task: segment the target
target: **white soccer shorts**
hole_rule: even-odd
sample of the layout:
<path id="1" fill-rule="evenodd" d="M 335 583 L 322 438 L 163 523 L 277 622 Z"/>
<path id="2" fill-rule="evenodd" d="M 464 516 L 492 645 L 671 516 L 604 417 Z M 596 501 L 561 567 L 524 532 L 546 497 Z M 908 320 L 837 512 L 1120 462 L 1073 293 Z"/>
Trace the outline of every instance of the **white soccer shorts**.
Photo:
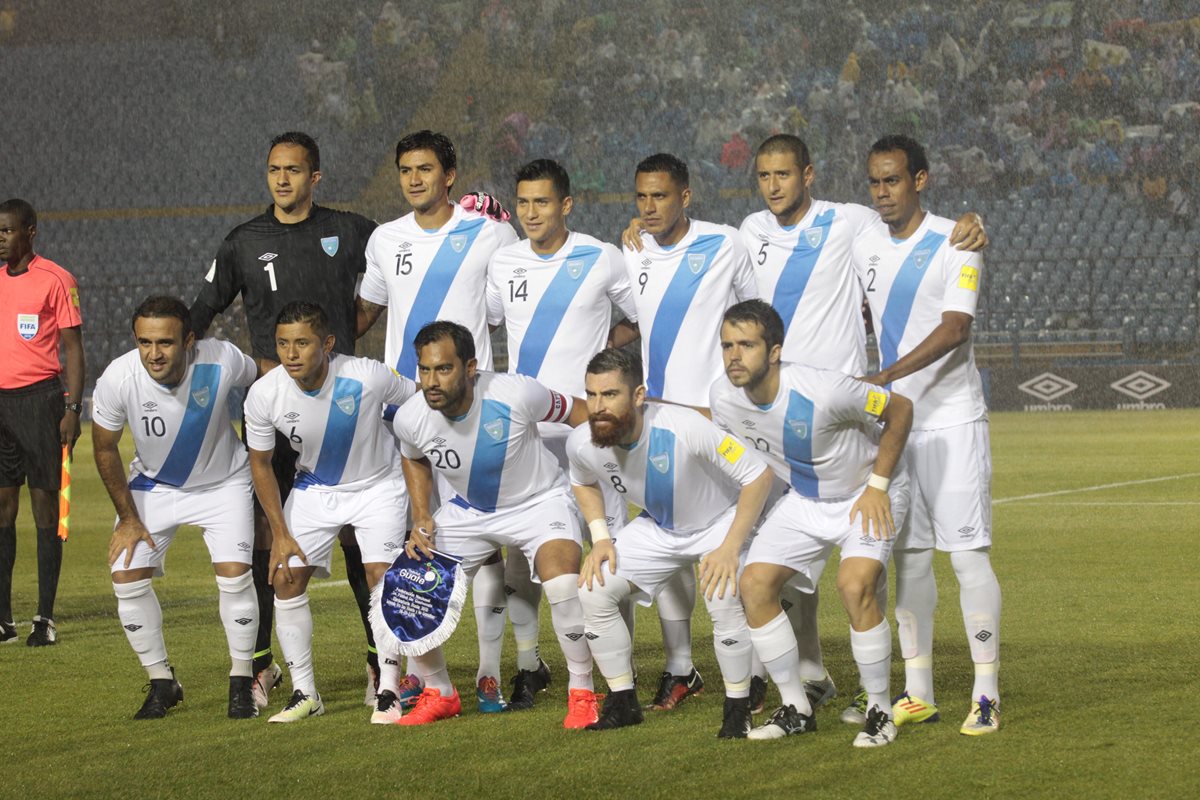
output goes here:
<path id="1" fill-rule="evenodd" d="M 992 472 L 987 419 L 943 429 L 911 431 L 903 456 L 912 480 L 912 503 L 907 523 L 896 544 L 896 549 L 909 550 L 936 549 L 947 552 L 981 549 L 991 546 L 991 506 L 990 483 Z"/>
<path id="2" fill-rule="evenodd" d="M 660 526 L 648 515 L 642 514 L 627 523 L 613 539 L 617 555 L 617 575 L 629 581 L 637 590 L 634 596 L 639 604 L 648 606 L 671 578 L 681 569 L 694 567 L 703 557 L 717 548 L 725 539 L 736 512 L 736 507 L 732 507 L 705 529 L 687 533 L 671 531 Z"/>
<path id="3" fill-rule="evenodd" d="M 333 547 L 341 528 L 346 525 L 353 526 L 364 563 L 391 563 L 404 547 L 407 495 L 400 480 L 392 475 L 365 489 L 353 491 L 330 490 L 312 486 L 304 489 L 294 489 L 287 501 L 284 512 L 288 528 L 308 560 L 308 566 L 315 567 L 314 578 L 329 578 Z M 303 561 L 293 555 L 289 562 L 290 567 L 304 567 Z"/>

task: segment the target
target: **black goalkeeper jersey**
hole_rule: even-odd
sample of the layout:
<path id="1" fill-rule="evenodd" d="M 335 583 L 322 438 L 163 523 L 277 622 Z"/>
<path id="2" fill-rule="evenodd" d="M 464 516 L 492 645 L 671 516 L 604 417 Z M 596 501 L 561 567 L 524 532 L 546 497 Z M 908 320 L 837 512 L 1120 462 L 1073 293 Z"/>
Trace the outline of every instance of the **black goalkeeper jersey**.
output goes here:
<path id="1" fill-rule="evenodd" d="M 216 314 L 224 311 L 241 293 L 248 323 L 253 357 L 278 361 L 275 343 L 275 321 L 284 304 L 295 301 L 317 302 L 324 308 L 336 339 L 335 352 L 353 356 L 355 348 L 355 292 L 358 276 L 365 271 L 365 247 L 377 223 L 357 214 L 314 205 L 308 218 L 296 224 L 282 224 L 275 218 L 272 205 L 266 212 L 233 229 L 221 245 L 191 309 L 194 331 L 202 337 Z"/>

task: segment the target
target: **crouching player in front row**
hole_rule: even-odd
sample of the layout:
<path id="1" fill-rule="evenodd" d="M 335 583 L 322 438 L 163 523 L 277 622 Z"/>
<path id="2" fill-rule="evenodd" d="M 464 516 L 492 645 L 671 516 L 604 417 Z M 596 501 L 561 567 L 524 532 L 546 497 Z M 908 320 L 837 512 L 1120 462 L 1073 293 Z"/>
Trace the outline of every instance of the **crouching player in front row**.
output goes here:
<path id="1" fill-rule="evenodd" d="M 599 720 L 588 729 L 610 729 L 643 722 L 634 684 L 630 636 L 619 612 L 619 604 L 631 594 L 646 605 L 679 570 L 700 563 L 700 582 L 713 625 L 714 646 L 725 687 L 726 698 L 719 738 L 745 738 L 751 727 L 750 689 L 752 652 L 745 614 L 737 595 L 737 578 L 747 538 L 760 516 L 775 479 L 769 468 L 751 451 L 691 408 L 646 402 L 642 367 L 638 357 L 610 348 L 591 358 L 586 373 L 589 426 L 572 431 L 567 443 L 573 489 L 592 534 L 593 546 L 581 570 L 581 593 L 591 651 L 610 688 Z M 645 512 L 621 529 L 618 542 L 609 537 L 600 484 L 609 484 Z"/>
<path id="2" fill-rule="evenodd" d="M 219 594 L 219 614 L 226 632 L 231 658 L 228 710 L 230 718 L 252 718 L 259 713 L 251 693 L 251 668 L 258 617 L 250 569 L 253 532 L 250 476 L 246 455 L 232 428 L 226 400 L 234 386 L 248 387 L 256 376 L 256 363 L 231 344 L 216 340 L 195 341 L 187 306 L 174 297 L 150 297 L 138 306 L 131 321 L 137 348 L 113 361 L 99 378 L 93 395 L 93 444 L 96 467 L 118 514 L 108 553 L 120 622 L 150 681 L 149 691 L 135 719 L 161 718 L 184 697 L 167 657 L 161 608 L 150 579 L 163 574 L 164 557 L 179 525 L 199 525 L 212 558 Z M 118 447 L 126 423 L 132 431 L 135 453 L 127 478 Z"/>
<path id="3" fill-rule="evenodd" d="M 780 605 L 780 591 L 788 581 L 798 581 L 800 590 L 813 592 L 833 546 L 842 551 L 836 585 L 851 622 L 851 647 L 869 703 L 864 727 L 852 743 L 857 747 L 877 747 L 892 743 L 896 734 L 888 691 L 891 649 L 891 631 L 876 600 L 875 588 L 890 555 L 895 531 L 902 524 L 908 505 L 908 481 L 898 466 L 912 422 L 912 403 L 902 396 L 834 371 L 780 362 L 784 331 L 780 315 L 764 301 L 750 300 L 731 307 L 725 313 L 720 336 L 726 376 L 713 383 L 709 400 L 716 423 L 753 444 L 790 489 L 765 518 L 752 543 L 740 587 L 755 650 L 781 692 L 782 705 L 764 725 L 749 732 L 750 739 L 771 739 L 815 730 L 815 722 L 800 674 L 796 637 Z"/>
<path id="4" fill-rule="evenodd" d="M 276 345 L 280 364 L 250 388 L 245 407 L 246 436 L 255 490 L 273 533 L 270 576 L 275 592 L 275 628 L 290 674 L 293 692 L 285 708 L 268 721 L 288 724 L 322 714 L 325 709 L 315 686 L 312 658 L 313 621 L 306 589 L 311 577 L 328 577 L 332 550 L 342 526 L 353 525 L 370 587 L 378 583 L 402 547 L 407 509 L 405 488 L 393 468 L 394 443 L 383 425 L 382 412 L 385 404 L 400 404 L 416 393 L 415 384 L 374 360 L 333 354 L 334 340 L 325 311 L 317 304 L 299 301 L 285 304 L 276 321 Z M 386 652 L 380 647 L 380 686 L 371 723 L 392 723 L 399 719 L 399 652 Z M 284 507 L 271 463 L 278 430 L 298 453 L 295 486 Z"/>

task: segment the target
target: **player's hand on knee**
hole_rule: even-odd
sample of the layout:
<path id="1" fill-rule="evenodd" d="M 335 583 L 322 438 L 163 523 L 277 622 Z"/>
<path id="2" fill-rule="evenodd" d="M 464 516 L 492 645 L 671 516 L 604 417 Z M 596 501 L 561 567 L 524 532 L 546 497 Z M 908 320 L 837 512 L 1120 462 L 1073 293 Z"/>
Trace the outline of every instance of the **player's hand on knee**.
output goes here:
<path id="1" fill-rule="evenodd" d="M 288 583 L 293 583 L 293 577 L 290 564 L 291 557 L 296 557 L 307 567 L 307 557 L 293 537 L 288 532 L 275 532 L 271 550 L 271 567 L 269 575 L 269 582 L 274 586 L 277 574 L 282 573 L 284 580 Z"/>
<path id="2" fill-rule="evenodd" d="M 600 586 L 604 586 L 603 565 L 608 562 L 610 573 L 615 575 L 617 566 L 617 555 L 612 540 L 603 540 L 593 544 L 592 549 L 584 560 L 580 570 L 578 586 L 582 588 L 586 586 L 590 591 L 593 587 L 593 581 L 597 580 Z"/>
<path id="3" fill-rule="evenodd" d="M 108 553 L 108 562 L 111 567 L 123 551 L 125 552 L 124 569 L 129 570 L 135 549 L 139 543 L 143 542 L 153 550 L 157 549 L 156 545 L 144 525 L 137 519 L 119 520 L 111 538 Z"/>
<path id="4" fill-rule="evenodd" d="M 868 486 L 851 508 L 850 519 L 852 525 L 860 515 L 863 535 L 870 535 L 879 540 L 890 540 L 895 534 L 894 523 L 891 511 L 890 497 L 887 492 Z"/>
<path id="5" fill-rule="evenodd" d="M 498 199 L 486 193 L 480 192 L 475 192 L 464 195 L 458 203 L 464 210 L 479 214 L 500 222 L 506 222 L 510 220 L 511 216 Z"/>
<path id="6" fill-rule="evenodd" d="M 700 564 L 700 585 L 705 597 L 710 600 L 716 595 L 719 599 L 724 599 L 727 587 L 733 597 L 737 597 L 737 577 L 739 562 L 738 551 L 723 544 L 702 558 Z"/>
<path id="7" fill-rule="evenodd" d="M 643 248 L 641 234 L 645 229 L 639 217 L 633 217 L 626 229 L 622 233 L 621 238 L 623 245 L 635 251 L 640 252 Z"/>
<path id="8" fill-rule="evenodd" d="M 427 519 L 422 522 L 414 521 L 414 528 L 410 531 L 406 546 L 406 553 L 412 558 L 417 559 L 422 557 L 433 558 L 434 538 L 435 525 L 431 519 Z"/>

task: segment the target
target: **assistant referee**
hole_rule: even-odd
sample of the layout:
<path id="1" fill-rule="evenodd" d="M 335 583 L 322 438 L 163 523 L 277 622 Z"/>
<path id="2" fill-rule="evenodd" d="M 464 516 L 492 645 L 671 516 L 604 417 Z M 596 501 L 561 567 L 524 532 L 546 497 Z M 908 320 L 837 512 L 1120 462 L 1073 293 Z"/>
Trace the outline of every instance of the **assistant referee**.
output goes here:
<path id="1" fill-rule="evenodd" d="M 80 414 L 85 370 L 77 283 L 72 275 L 56 264 L 32 252 L 37 231 L 37 215 L 31 204 L 19 198 L 0 203 L 0 259 L 7 267 L 0 271 L 0 384 L 0 644 L 15 642 L 18 637 L 11 606 L 11 587 L 16 548 L 16 522 L 21 484 L 28 483 L 37 536 L 39 605 L 26 644 L 30 646 L 54 645 L 57 641 L 54 607 L 62 559 L 62 542 L 57 535 L 62 445 L 73 446 L 80 434 Z M 65 368 L 59 365 L 60 343 L 65 353 Z M 65 372 L 65 395 L 60 375 Z"/>

